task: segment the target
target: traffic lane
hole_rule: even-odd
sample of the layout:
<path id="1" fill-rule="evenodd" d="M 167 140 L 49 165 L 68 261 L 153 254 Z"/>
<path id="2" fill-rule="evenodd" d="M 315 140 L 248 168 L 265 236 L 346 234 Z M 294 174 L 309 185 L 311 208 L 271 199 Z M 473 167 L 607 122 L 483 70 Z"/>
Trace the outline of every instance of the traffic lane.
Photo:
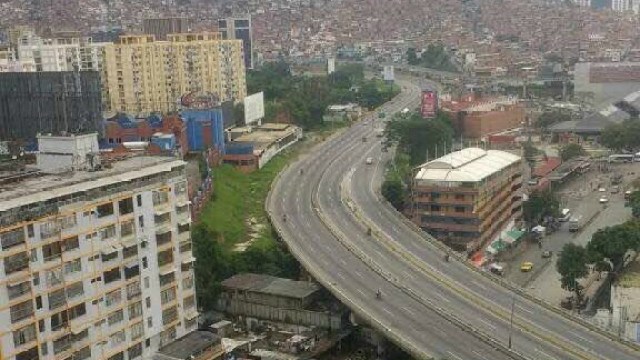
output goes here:
<path id="1" fill-rule="evenodd" d="M 426 275 L 401 259 L 394 253 L 389 254 L 389 250 L 385 247 L 366 235 L 366 231 L 353 216 L 352 212 L 343 206 L 325 209 L 342 230 L 349 234 L 350 241 L 361 248 L 366 248 L 371 259 L 388 271 L 395 273 L 396 278 L 401 279 L 403 284 L 417 292 L 421 297 L 436 302 L 443 308 L 456 315 L 486 334 L 502 334 L 496 337 L 506 345 L 509 331 L 509 324 L 508 319 L 495 316 L 485 310 L 478 311 L 469 300 L 463 298 L 446 286 L 431 279 Z M 522 333 L 517 329 L 512 335 L 514 343 L 519 343 L 519 348 L 531 353 L 538 349 L 545 354 L 550 354 L 560 358 L 567 358 L 563 350 L 550 344 L 538 345 L 539 339 L 527 332 Z M 367 188 L 366 182 L 373 178 L 367 172 L 360 169 L 370 169 L 371 165 L 357 168 L 363 173 L 354 173 L 354 177 L 363 181 L 351 189 L 362 191 Z M 524 306 L 516 305 L 514 314 L 515 318 L 531 316 L 530 312 Z M 340 191 L 337 187 L 329 187 L 323 188 L 321 184 L 320 190 L 326 197 L 339 195 Z M 440 269 L 449 265 L 449 263 L 441 263 L 437 269 L 429 266 L 431 271 L 439 277 L 443 276 Z M 348 158 L 354 157 L 361 158 L 371 154 L 358 152 L 350 152 Z M 333 171 L 334 177 L 338 174 L 348 173 L 344 165 Z M 351 164 L 362 160 L 350 161 L 339 161 L 337 164 Z M 334 186 L 338 181 L 334 180 L 327 183 Z M 334 204 L 340 200 L 333 199 L 330 204 Z"/>
<path id="2" fill-rule="evenodd" d="M 608 358 L 631 359 L 637 358 L 637 352 L 616 343 L 612 345 L 609 339 L 586 328 L 520 296 L 516 296 L 517 300 L 525 311 L 536 315 L 527 317 L 533 319 L 546 331 L 551 331 L 560 338 L 564 338 L 583 347 L 605 354 Z M 384 213 L 388 215 L 379 217 L 373 212 L 366 212 L 372 221 L 385 228 L 389 232 L 394 232 L 393 237 L 409 251 L 429 263 L 436 261 L 443 262 L 442 258 L 432 256 L 435 249 L 410 228 L 400 221 L 393 222 L 397 215 L 383 206 Z M 451 278 L 457 279 L 459 283 L 479 294 L 486 300 L 488 299 L 502 307 L 503 311 L 510 308 L 512 292 L 475 272 L 470 272 L 462 263 L 455 266 L 447 267 L 447 275 Z M 361 209 L 367 210 L 376 203 L 380 204 L 375 194 L 368 194 L 369 204 L 360 204 Z M 354 189 L 368 189 L 363 184 L 354 186 Z"/>
<path id="3" fill-rule="evenodd" d="M 399 300 L 401 308 L 389 309 L 389 304 L 385 303 L 385 308 L 375 310 L 394 315 L 385 322 L 395 327 L 399 321 L 418 331 L 423 340 L 434 341 L 434 336 L 440 336 L 437 343 L 444 343 L 450 338 L 441 336 L 441 331 L 437 330 L 434 335 L 425 331 L 424 324 L 432 324 L 431 318 L 436 315 L 425 317 L 416 317 L 416 314 L 424 314 L 426 310 L 421 307 L 417 308 L 409 301 L 403 301 L 404 293 L 398 293 L 398 289 L 390 285 L 382 278 L 376 279 L 376 274 L 372 272 L 363 277 L 356 274 L 364 274 L 369 268 L 358 268 L 358 259 L 343 257 L 344 253 L 335 250 L 341 246 L 337 244 L 326 244 L 326 239 L 331 235 L 319 236 L 323 231 L 323 225 L 310 223 L 307 221 L 303 221 L 297 225 L 296 238 L 310 240 L 304 244 L 309 247 L 305 252 L 315 254 L 314 258 L 319 260 L 318 268 L 331 268 L 334 279 L 337 283 L 337 278 L 350 284 L 350 287 L 356 284 L 355 291 L 363 297 L 359 299 L 368 302 L 375 296 L 376 286 L 383 288 L 385 299 L 388 295 L 392 298 Z M 485 352 L 489 355 L 494 356 L 493 351 L 479 347 L 476 351 L 469 354 L 460 353 L 459 349 L 455 349 L 456 343 L 451 343 L 446 347 L 438 348 L 439 355 L 447 356 L 452 354 L 467 359 L 477 358 L 477 353 Z M 305 209 L 298 205 L 295 213 L 304 215 L 305 220 L 313 217 L 310 213 L 308 205 Z M 407 319 L 398 317 L 397 313 L 409 314 L 411 319 L 417 319 L 417 323 L 413 324 Z M 366 284 L 366 291 L 363 281 L 374 277 L 375 281 Z M 293 223 L 299 217 L 294 216 L 284 224 Z M 440 320 L 435 328 L 442 329 L 445 324 Z M 293 206 L 290 200 L 288 206 Z M 332 259 L 331 263 L 325 259 Z M 350 275 L 355 273 L 355 277 Z M 456 328 L 454 330 L 461 331 Z"/>

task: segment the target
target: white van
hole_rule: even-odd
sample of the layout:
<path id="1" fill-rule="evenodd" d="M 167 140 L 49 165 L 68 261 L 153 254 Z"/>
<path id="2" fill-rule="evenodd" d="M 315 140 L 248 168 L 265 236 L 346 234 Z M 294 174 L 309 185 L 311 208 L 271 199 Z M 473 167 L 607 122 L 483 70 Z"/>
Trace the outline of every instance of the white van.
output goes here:
<path id="1" fill-rule="evenodd" d="M 368 157 L 366 160 L 366 164 L 369 165 L 371 165 L 373 163 L 373 159 L 372 157 Z"/>
<path id="2" fill-rule="evenodd" d="M 570 209 L 566 208 L 565 208 L 561 210 L 561 213 L 558 219 L 558 221 L 562 222 L 566 222 L 570 219 L 571 215 Z"/>

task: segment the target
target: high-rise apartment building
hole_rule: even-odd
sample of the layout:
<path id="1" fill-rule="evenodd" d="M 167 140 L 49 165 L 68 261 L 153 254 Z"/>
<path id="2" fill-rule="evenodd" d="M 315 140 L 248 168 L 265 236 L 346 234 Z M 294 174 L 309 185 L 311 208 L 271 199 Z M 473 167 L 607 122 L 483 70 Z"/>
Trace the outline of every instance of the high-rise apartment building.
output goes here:
<path id="1" fill-rule="evenodd" d="M 520 189 L 522 182 L 521 158 L 511 153 L 495 150 L 484 150 L 477 148 L 467 148 L 449 154 L 421 165 L 415 176 L 412 194 L 412 220 L 421 227 L 456 250 L 472 252 L 500 236 L 502 232 L 510 230 L 514 225 L 514 221 L 520 217 L 522 212 Z"/>
<path id="2" fill-rule="evenodd" d="M 197 314 L 190 232 L 190 215 L 184 162 L 170 157 L 136 157 L 100 166 L 96 134 L 71 136 L 47 136 L 39 138 L 38 165 L 44 164 L 44 172 L 3 174 L 0 198 L 0 303 L 0 322 L 4 325 L 0 332 L 0 358 L 13 360 L 48 359 L 110 359 L 131 360 L 150 356 L 162 346 L 196 328 Z"/>
<path id="3" fill-rule="evenodd" d="M 223 39 L 235 39 L 242 40 L 243 44 L 245 68 L 248 69 L 253 69 L 253 57 L 252 36 L 251 17 L 246 17 L 244 18 L 227 18 L 218 20 L 218 29 L 221 33 Z"/>
<path id="4" fill-rule="evenodd" d="M 578 5 L 580 7 L 586 8 L 590 8 L 591 6 L 591 0 L 573 0 L 574 4 Z"/>
<path id="5" fill-rule="evenodd" d="M 242 101 L 246 95 L 246 83 L 242 44 L 240 40 L 223 40 L 219 33 L 188 33 L 168 35 L 168 41 L 157 41 L 150 35 L 122 36 L 117 43 L 104 46 L 104 67 L 102 80 L 106 110 L 125 112 L 137 115 L 142 115 L 154 112 L 166 112 L 176 110 L 178 102 L 181 96 L 190 92 L 210 92 L 218 95 L 222 101 L 232 100 L 236 102 Z"/>
<path id="6" fill-rule="evenodd" d="M 145 34 L 153 35 L 156 40 L 160 40 L 162 41 L 167 40 L 167 36 L 170 34 L 186 33 L 190 31 L 190 23 L 188 18 L 183 18 L 175 17 L 173 18 L 160 18 L 144 19 L 142 31 Z"/>
<path id="7" fill-rule="evenodd" d="M 640 0 L 611 0 L 611 9 L 615 11 L 622 12 L 627 12 L 632 11 L 637 14 L 640 12 Z"/>
<path id="8" fill-rule="evenodd" d="M 71 37 L 43 38 L 37 35 L 32 31 L 23 31 L 17 39 L 17 56 L 19 62 L 26 71 L 34 71 L 38 72 L 47 71 L 82 71 L 89 70 L 102 71 L 102 57 L 103 47 L 110 43 L 96 43 L 92 42 L 91 38 Z"/>

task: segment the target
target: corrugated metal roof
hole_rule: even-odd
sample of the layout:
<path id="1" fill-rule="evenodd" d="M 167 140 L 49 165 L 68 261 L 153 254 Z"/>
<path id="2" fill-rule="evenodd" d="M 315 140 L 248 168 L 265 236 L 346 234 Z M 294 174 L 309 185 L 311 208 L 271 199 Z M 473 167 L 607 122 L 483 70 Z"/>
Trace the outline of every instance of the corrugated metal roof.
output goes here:
<path id="1" fill-rule="evenodd" d="M 420 170 L 416 176 L 416 180 L 422 180 L 452 182 L 478 182 L 520 160 L 519 156 L 507 152 L 496 150 L 490 150 L 486 151 L 479 148 L 468 148 L 451 153 L 432 161 L 426 163 L 420 166 Z"/>
<path id="2" fill-rule="evenodd" d="M 226 288 L 242 290 L 293 298 L 303 298 L 308 296 L 320 289 L 318 285 L 314 283 L 302 281 L 297 281 L 260 274 L 246 273 L 235 275 L 223 281 L 222 286 Z"/>

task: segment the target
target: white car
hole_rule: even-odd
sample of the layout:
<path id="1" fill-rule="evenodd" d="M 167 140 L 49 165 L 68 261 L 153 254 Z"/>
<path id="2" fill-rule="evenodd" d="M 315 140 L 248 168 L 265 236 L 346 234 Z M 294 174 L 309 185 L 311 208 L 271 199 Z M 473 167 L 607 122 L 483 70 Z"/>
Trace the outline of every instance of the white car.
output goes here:
<path id="1" fill-rule="evenodd" d="M 369 165 L 371 165 L 373 162 L 373 158 L 369 157 L 366 159 L 366 164 Z"/>
<path id="2" fill-rule="evenodd" d="M 597 191 L 602 192 L 606 192 L 606 188 L 602 187 Z"/>
<path id="3" fill-rule="evenodd" d="M 602 204 L 608 203 L 609 199 L 605 196 L 601 196 L 603 197 L 600 197 L 599 202 Z"/>

